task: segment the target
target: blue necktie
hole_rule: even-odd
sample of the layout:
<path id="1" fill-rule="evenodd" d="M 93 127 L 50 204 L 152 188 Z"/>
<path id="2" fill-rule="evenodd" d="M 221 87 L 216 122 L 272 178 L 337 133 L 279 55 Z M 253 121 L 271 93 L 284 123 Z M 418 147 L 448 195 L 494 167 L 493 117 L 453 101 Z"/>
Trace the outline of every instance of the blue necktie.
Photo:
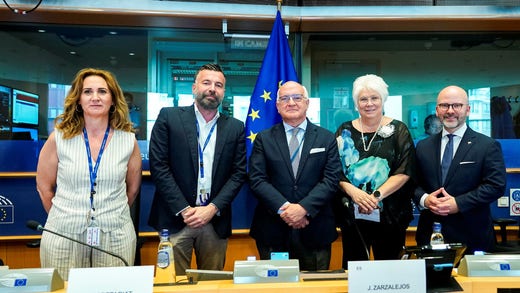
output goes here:
<path id="1" fill-rule="evenodd" d="M 444 184 L 453 156 L 453 140 L 454 134 L 449 134 L 447 135 L 448 139 L 448 143 L 446 145 L 441 162 L 441 166 L 442 182 Z"/>

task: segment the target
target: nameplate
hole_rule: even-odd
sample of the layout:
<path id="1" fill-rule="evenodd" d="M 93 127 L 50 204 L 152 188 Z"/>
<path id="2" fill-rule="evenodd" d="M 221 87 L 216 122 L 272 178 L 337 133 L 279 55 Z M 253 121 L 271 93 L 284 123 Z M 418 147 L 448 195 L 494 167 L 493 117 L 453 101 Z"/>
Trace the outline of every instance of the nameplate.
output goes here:
<path id="1" fill-rule="evenodd" d="M 458 274 L 463 276 L 476 277 L 488 277 L 511 276 L 517 277 L 520 276 L 520 255 L 516 254 L 506 255 L 508 254 L 492 254 L 490 255 L 467 255 L 462 259 L 458 269 Z"/>
<path id="2" fill-rule="evenodd" d="M 27 292 L 52 292 L 64 288 L 64 282 L 55 269 L 51 268 L 34 268 L 32 269 L 0 269 L 0 293 Z"/>
<path id="3" fill-rule="evenodd" d="M 128 267 L 111 267 L 89 268 L 72 268 L 69 273 L 68 285 L 67 293 L 94 293 L 117 292 L 133 293 L 144 292 L 153 292 L 153 288 L 154 266 L 130 266 Z"/>
<path id="4" fill-rule="evenodd" d="M 231 271 L 210 270 L 194 269 L 186 269 L 186 276 L 188 280 L 188 283 L 193 284 L 197 283 L 198 281 L 219 280 L 232 280 L 233 278 L 233 272 Z"/>
<path id="5" fill-rule="evenodd" d="M 235 261 L 234 267 L 233 278 L 235 284 L 264 283 L 295 282 L 299 282 L 299 261 L 296 259 L 291 259 L 287 260 L 265 260 L 243 261 Z"/>
<path id="6" fill-rule="evenodd" d="M 412 260 L 394 260 L 372 261 L 348 261 L 348 291 L 356 293 L 359 292 L 408 292 L 413 293 L 426 292 L 426 278 L 425 263 L 424 259 L 416 259 Z"/>

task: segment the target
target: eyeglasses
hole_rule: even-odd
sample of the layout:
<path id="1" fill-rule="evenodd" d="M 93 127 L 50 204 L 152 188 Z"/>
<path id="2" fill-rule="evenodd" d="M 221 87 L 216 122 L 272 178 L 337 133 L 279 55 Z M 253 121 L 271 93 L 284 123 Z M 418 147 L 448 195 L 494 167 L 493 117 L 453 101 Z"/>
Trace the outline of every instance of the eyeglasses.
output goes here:
<path id="1" fill-rule="evenodd" d="M 438 108 L 443 111 L 448 111 L 450 107 L 455 111 L 458 111 L 462 109 L 462 107 L 466 104 L 460 103 L 456 103 L 450 104 L 446 103 L 442 103 L 437 105 Z"/>
<path id="2" fill-rule="evenodd" d="M 359 103 L 360 104 L 365 105 L 369 103 L 369 101 L 374 104 L 379 103 L 381 102 L 381 98 L 377 96 L 373 96 L 371 97 L 361 97 L 358 99 Z"/>
<path id="3" fill-rule="evenodd" d="M 291 95 L 286 95 L 278 97 L 278 101 L 282 103 L 290 103 L 288 102 L 292 99 L 295 103 L 299 103 L 303 101 L 306 98 L 301 94 L 293 94 Z"/>

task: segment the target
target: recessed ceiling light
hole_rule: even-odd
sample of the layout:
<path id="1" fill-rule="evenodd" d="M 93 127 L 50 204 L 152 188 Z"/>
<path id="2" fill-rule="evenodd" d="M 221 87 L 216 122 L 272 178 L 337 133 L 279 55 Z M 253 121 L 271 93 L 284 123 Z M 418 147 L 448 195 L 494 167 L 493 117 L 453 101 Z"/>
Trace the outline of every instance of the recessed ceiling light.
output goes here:
<path id="1" fill-rule="evenodd" d="M 75 51 L 70 51 L 69 53 L 72 55 L 76 55 L 78 53 Z"/>
<path id="2" fill-rule="evenodd" d="M 109 34 L 112 35 L 116 35 L 119 34 L 115 31 L 110 31 Z"/>
<path id="3" fill-rule="evenodd" d="M 39 29 L 38 32 L 43 33 L 47 32 L 46 31 L 45 29 Z"/>
<path id="4" fill-rule="evenodd" d="M 130 56 L 135 56 L 135 53 L 134 52 L 130 52 L 129 55 Z"/>

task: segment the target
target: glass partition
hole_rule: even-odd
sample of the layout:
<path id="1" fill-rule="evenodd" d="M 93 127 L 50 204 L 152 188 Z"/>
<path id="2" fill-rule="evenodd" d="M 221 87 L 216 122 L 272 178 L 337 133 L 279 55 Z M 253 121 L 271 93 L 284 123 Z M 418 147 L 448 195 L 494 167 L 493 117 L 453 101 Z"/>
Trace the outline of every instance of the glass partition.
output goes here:
<path id="1" fill-rule="evenodd" d="M 76 26 L 65 26 L 22 24 L 5 24 L 0 27 L 1 44 L 0 51 L 0 93 L 2 100 L 0 111 L 0 144 L 16 139 L 40 145 L 52 130 L 54 118 L 61 112 L 64 96 L 76 72 L 83 67 L 100 67 L 115 73 L 131 104 L 134 119 L 139 127 L 138 139 L 146 142 L 160 107 L 186 105 L 192 103 L 191 86 L 196 69 L 203 63 L 216 62 L 222 65 L 227 76 L 226 97 L 220 110 L 243 121 L 262 61 L 266 44 L 266 39 L 228 39 L 218 30 Z M 295 54 L 295 64 L 301 64 L 300 78 L 309 91 L 312 101 L 308 115 L 313 122 L 333 131 L 343 122 L 357 117 L 351 94 L 352 81 L 359 75 L 373 73 L 382 76 L 389 85 L 391 100 L 385 106 L 385 113 L 406 123 L 416 139 L 424 135 L 423 120 L 435 111 L 436 97 L 440 89 L 451 84 L 462 86 L 469 91 L 472 114 L 467 121 L 472 128 L 497 138 L 520 138 L 520 83 L 518 78 L 520 34 L 512 33 L 450 33 L 355 33 L 290 33 L 289 42 Z M 35 118 L 20 124 L 13 108 L 18 102 L 13 100 L 15 90 L 38 96 L 38 124 L 34 126 Z M 39 141 L 29 141 L 27 137 L 38 137 Z M 27 127 L 29 135 L 20 134 Z"/>
<path id="2" fill-rule="evenodd" d="M 518 34 L 434 34 L 430 33 L 412 34 L 304 34 L 304 39 L 308 40 L 305 45 L 304 64 L 309 64 L 302 74 L 309 76 L 312 96 L 322 98 L 322 125 L 333 131 L 344 121 L 357 118 L 357 113 L 352 104 L 350 92 L 353 80 L 360 75 L 371 73 L 381 75 L 389 85 L 390 96 L 400 96 L 402 103 L 386 102 L 385 113 L 394 113 L 393 107 L 400 107 L 402 117 L 393 117 L 407 123 L 415 140 L 424 134 L 423 122 L 428 115 L 435 113 L 436 99 L 438 92 L 444 87 L 450 85 L 458 85 L 469 91 L 471 110 L 468 125 L 478 131 L 496 138 L 513 138 L 520 137 L 520 125 L 518 96 L 520 89 L 520 84 L 516 73 L 520 63 L 518 56 L 520 43 Z"/>

